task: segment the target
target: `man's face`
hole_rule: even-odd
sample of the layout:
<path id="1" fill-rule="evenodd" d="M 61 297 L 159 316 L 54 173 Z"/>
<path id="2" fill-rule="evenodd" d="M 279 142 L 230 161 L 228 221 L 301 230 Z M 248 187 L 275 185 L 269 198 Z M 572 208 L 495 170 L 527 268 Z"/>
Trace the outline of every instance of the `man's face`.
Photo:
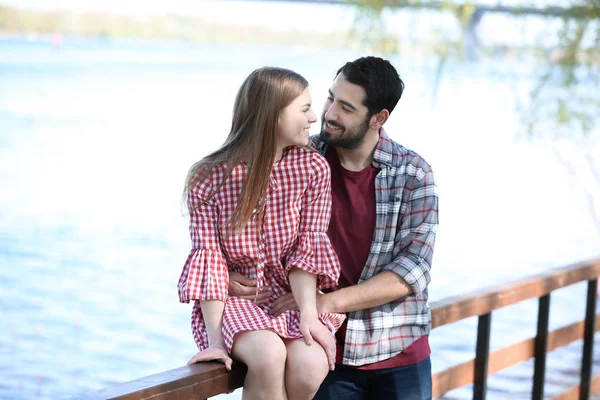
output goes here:
<path id="1" fill-rule="evenodd" d="M 329 95 L 323 109 L 320 137 L 327 145 L 348 149 L 354 149 L 360 146 L 364 139 L 369 129 L 370 118 L 367 107 L 363 105 L 366 94 L 365 90 L 360 86 L 351 83 L 346 80 L 341 72 L 335 79 L 329 91 Z"/>

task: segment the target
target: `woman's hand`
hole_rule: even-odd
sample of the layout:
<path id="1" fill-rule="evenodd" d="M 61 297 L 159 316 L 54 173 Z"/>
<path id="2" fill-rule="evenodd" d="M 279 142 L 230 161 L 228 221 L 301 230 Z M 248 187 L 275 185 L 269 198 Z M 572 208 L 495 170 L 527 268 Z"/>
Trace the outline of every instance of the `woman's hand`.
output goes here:
<path id="1" fill-rule="evenodd" d="M 322 346 L 326 354 L 330 370 L 334 370 L 335 366 L 336 350 L 335 340 L 334 336 L 321 321 L 319 321 L 316 315 L 301 315 L 299 328 L 304 337 L 306 344 L 310 346 L 315 342 Z"/>
<path id="2" fill-rule="evenodd" d="M 187 366 L 198 362 L 217 361 L 224 363 L 227 371 L 231 371 L 232 360 L 229 356 L 224 345 L 213 345 L 198 353 L 188 361 Z"/>

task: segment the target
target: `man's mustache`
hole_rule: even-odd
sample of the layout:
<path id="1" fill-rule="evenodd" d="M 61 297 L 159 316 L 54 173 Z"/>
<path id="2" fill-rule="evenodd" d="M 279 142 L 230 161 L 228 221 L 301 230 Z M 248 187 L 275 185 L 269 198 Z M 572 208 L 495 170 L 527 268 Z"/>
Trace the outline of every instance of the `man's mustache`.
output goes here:
<path id="1" fill-rule="evenodd" d="M 324 124 L 327 123 L 332 126 L 337 128 L 344 129 L 346 128 L 342 125 L 333 121 L 331 121 L 324 119 Z"/>

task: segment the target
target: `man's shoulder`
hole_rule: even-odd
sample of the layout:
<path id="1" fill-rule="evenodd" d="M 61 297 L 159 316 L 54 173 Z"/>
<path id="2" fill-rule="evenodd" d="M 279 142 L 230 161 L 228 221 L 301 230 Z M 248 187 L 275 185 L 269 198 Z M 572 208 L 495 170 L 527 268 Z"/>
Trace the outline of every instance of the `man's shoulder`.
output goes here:
<path id="1" fill-rule="evenodd" d="M 310 141 L 309 145 L 318 152 L 319 152 L 319 154 L 323 155 L 325 150 L 326 145 L 325 144 L 321 139 L 319 134 L 314 135 L 310 136 Z"/>
<path id="2" fill-rule="evenodd" d="M 402 145 L 394 141 L 386 134 L 380 138 L 380 142 L 378 148 L 381 157 L 386 159 L 387 163 L 396 168 L 400 168 L 404 170 L 408 173 L 412 171 L 418 170 L 417 175 L 424 175 L 433 172 L 431 165 L 417 152 Z"/>

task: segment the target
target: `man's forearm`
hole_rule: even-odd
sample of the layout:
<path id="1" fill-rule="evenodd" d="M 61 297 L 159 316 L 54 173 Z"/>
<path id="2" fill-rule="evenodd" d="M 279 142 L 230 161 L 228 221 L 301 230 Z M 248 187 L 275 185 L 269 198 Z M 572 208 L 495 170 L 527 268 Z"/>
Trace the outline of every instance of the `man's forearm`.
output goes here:
<path id="1" fill-rule="evenodd" d="M 319 301 L 320 312 L 350 312 L 374 307 L 391 302 L 412 293 L 410 286 L 396 273 L 389 271 L 384 271 L 359 284 L 322 295 Z"/>

